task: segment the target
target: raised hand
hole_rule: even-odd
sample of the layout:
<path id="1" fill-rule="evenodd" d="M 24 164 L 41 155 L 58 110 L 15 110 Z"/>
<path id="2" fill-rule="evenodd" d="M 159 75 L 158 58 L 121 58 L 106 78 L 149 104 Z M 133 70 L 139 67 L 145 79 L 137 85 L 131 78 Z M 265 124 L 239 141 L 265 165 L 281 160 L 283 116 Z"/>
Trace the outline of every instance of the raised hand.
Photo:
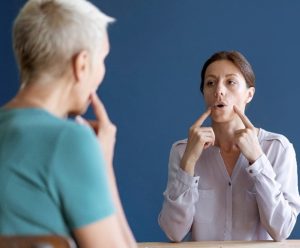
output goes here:
<path id="1" fill-rule="evenodd" d="M 235 133 L 235 142 L 238 147 L 245 157 L 246 157 L 250 164 L 254 163 L 262 154 L 263 152 L 259 143 L 257 135 L 257 130 L 251 122 L 244 113 L 237 108 L 239 107 L 234 106 L 234 110 L 239 117 L 243 123 L 245 127 L 244 129 L 237 130 Z"/>
<path id="2" fill-rule="evenodd" d="M 116 127 L 110 120 L 103 104 L 99 98 L 96 93 L 91 93 L 91 104 L 95 114 L 96 120 L 86 120 L 79 115 L 76 119 L 79 123 L 87 125 L 93 128 L 101 146 L 104 154 L 104 157 L 108 165 L 112 165 L 116 135 L 116 131 L 117 131 Z"/>
<path id="3" fill-rule="evenodd" d="M 193 176 L 194 175 L 194 171 L 195 165 L 197 161 L 201 155 L 203 150 L 214 144 L 215 140 L 215 135 L 213 129 L 210 127 L 202 127 L 203 122 L 204 122 L 211 113 L 211 109 L 209 108 L 208 110 L 201 115 L 191 127 L 189 131 L 188 141 L 187 144 L 186 149 L 183 155 L 180 166 L 184 170 L 188 173 Z"/>
<path id="4" fill-rule="evenodd" d="M 123 241 L 127 244 L 126 247 L 137 247 L 134 237 L 127 222 L 123 209 L 119 195 L 116 181 L 112 164 L 113 162 L 114 149 L 116 136 L 116 127 L 110 120 L 108 116 L 104 106 L 99 98 L 96 93 L 91 93 L 91 104 L 95 114 L 96 120 L 86 120 L 79 116 L 78 115 L 77 121 L 81 123 L 89 126 L 93 128 L 98 139 L 100 144 L 101 144 L 107 168 L 107 175 L 109 187 L 111 191 L 113 201 L 116 208 L 116 220 L 121 232 L 122 237 L 116 237 Z M 94 228 L 92 229 L 94 230 L 93 234 L 97 235 L 98 230 Z M 96 225 L 89 225 L 92 226 Z"/>

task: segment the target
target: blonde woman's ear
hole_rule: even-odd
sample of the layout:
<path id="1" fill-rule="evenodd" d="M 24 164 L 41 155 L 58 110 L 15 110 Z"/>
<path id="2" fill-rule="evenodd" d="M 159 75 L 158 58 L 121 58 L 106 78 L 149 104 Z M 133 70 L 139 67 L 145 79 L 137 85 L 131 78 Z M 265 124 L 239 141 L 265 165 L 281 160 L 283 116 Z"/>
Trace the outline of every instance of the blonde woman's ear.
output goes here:
<path id="1" fill-rule="evenodd" d="M 84 80 L 88 72 L 89 55 L 87 51 L 84 50 L 74 56 L 72 63 L 74 76 L 77 82 L 85 81 Z"/>

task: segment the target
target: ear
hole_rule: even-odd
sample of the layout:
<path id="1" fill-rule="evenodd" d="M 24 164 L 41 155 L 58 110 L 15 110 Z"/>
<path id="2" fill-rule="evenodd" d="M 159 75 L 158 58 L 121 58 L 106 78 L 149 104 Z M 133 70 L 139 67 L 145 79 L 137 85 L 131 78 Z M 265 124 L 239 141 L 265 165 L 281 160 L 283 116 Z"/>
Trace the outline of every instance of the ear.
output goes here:
<path id="1" fill-rule="evenodd" d="M 72 61 L 73 73 L 75 81 L 76 82 L 83 82 L 88 74 L 89 60 L 88 52 L 84 50 L 80 52 L 74 56 Z"/>
<path id="2" fill-rule="evenodd" d="M 247 103 L 251 102 L 251 101 L 254 96 L 255 92 L 255 88 L 254 87 L 250 87 L 249 89 L 248 87 L 248 93 L 247 91 L 248 94 L 246 102 Z"/>

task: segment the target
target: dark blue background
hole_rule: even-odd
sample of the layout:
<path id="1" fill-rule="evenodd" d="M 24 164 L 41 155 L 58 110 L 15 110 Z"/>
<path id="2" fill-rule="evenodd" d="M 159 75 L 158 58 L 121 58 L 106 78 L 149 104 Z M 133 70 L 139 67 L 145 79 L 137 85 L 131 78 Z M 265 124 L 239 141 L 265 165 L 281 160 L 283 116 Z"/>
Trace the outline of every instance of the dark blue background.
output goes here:
<path id="1" fill-rule="evenodd" d="M 168 157 L 171 144 L 178 139 L 185 138 L 189 127 L 204 109 L 202 97 L 198 90 L 201 65 L 213 52 L 220 50 L 239 50 L 248 58 L 256 73 L 257 80 L 256 95 L 246 113 L 255 126 L 286 135 L 294 145 L 297 153 L 300 154 L 299 126 L 298 121 L 299 112 L 300 32 L 300 2 L 296 0 L 267 0 L 263 1 L 257 0 L 250 1 L 244 0 L 145 0 L 93 0 L 95 4 L 108 14 L 116 18 L 117 22 L 110 27 L 111 53 L 107 60 L 107 73 L 100 90 L 100 94 L 114 123 L 118 126 L 118 137 L 114 161 L 120 192 L 129 222 L 138 241 L 160 241 L 167 240 L 157 224 L 157 217 L 163 200 L 162 193 L 166 187 Z M 11 28 L 13 20 L 24 0 L 2 1 L 0 10 L 1 26 L 0 64 L 1 76 L 0 101 L 1 105 L 14 95 L 18 88 L 18 74 L 13 55 L 11 44 Z M 290 238 L 300 238 L 300 222 L 299 220 Z"/>

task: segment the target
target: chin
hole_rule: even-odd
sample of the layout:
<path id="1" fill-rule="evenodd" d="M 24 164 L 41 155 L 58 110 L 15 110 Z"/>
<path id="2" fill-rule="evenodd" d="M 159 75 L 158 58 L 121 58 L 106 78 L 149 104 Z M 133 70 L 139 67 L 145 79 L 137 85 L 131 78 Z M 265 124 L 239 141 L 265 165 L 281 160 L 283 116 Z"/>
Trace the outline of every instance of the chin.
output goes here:
<path id="1" fill-rule="evenodd" d="M 70 110 L 68 115 L 73 116 L 82 115 L 86 113 L 89 105 L 89 103 L 86 104 L 80 108 L 75 108 L 71 110 Z"/>
<path id="2" fill-rule="evenodd" d="M 220 123 L 225 123 L 230 121 L 233 120 L 233 116 L 230 114 L 217 114 L 213 113 L 211 116 L 211 120 L 212 118 L 213 122 Z"/>
<path id="3" fill-rule="evenodd" d="M 84 112 L 75 110 L 71 110 L 70 112 L 69 110 L 68 116 L 75 116 L 84 114 Z"/>

